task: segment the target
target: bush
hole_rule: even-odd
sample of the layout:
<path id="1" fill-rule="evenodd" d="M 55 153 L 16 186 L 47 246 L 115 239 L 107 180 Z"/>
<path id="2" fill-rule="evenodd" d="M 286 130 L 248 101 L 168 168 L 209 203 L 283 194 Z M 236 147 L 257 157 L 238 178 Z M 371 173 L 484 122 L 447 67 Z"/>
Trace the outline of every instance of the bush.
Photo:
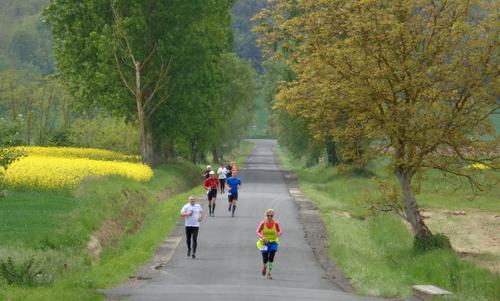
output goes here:
<path id="1" fill-rule="evenodd" d="M 431 250 L 440 249 L 451 249 L 451 245 L 449 239 L 446 235 L 439 233 L 433 234 L 423 237 L 415 237 L 414 244 L 414 249 L 418 252 L 426 252 Z"/>
<path id="2" fill-rule="evenodd" d="M 29 287 L 48 282 L 48 277 L 43 273 L 42 269 L 37 268 L 35 262 L 35 258 L 33 257 L 29 258 L 26 262 L 16 263 L 10 256 L 6 259 L 8 260 L 0 259 L 0 277 L 4 279 L 8 285 L 12 285 L 27 286 Z"/>
<path id="3" fill-rule="evenodd" d="M 138 128 L 128 123 L 123 119 L 118 119 L 111 117 L 98 116 L 94 118 L 80 118 L 75 120 L 72 124 L 67 134 L 67 139 L 71 145 L 80 147 L 91 148 L 99 148 L 112 150 L 129 154 L 138 154 L 140 148 Z"/>

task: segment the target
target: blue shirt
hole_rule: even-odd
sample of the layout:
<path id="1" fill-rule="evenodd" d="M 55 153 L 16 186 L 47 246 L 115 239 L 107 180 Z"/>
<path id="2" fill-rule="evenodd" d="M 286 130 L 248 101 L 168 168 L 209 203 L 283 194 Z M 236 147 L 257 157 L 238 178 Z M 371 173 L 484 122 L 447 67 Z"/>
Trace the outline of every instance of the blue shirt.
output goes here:
<path id="1" fill-rule="evenodd" d="M 241 185 L 241 180 L 238 178 L 233 177 L 229 177 L 227 180 L 227 184 L 230 188 L 230 192 L 233 193 L 238 193 L 238 185 Z"/>

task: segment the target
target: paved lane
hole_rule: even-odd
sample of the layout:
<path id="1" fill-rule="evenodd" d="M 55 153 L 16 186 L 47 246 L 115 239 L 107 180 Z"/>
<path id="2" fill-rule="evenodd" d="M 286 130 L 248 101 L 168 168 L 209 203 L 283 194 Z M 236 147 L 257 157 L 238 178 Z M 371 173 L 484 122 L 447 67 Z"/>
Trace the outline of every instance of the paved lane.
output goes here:
<path id="1" fill-rule="evenodd" d="M 343 301 L 366 300 L 377 300 L 354 296 L 340 291 L 340 289 L 327 280 L 322 269 L 316 261 L 310 247 L 306 244 L 303 231 L 298 219 L 298 211 L 289 194 L 274 154 L 276 144 L 275 140 L 255 140 L 256 148 L 248 159 L 247 167 L 238 173 L 242 181 L 242 187 L 240 191 L 236 217 L 231 218 L 227 205 L 227 195 L 218 196 L 215 217 L 206 217 L 200 229 L 196 259 L 186 258 L 186 246 L 183 238 L 168 264 L 162 269 L 160 274 L 137 288 L 109 290 L 110 295 L 128 297 L 132 300 L 264 300 L 334 300 Z M 275 219 L 279 221 L 284 231 L 279 251 L 276 256 L 273 271 L 273 280 L 268 280 L 260 275 L 261 257 L 255 246 L 257 238 L 255 231 L 267 208 L 275 208 Z"/>

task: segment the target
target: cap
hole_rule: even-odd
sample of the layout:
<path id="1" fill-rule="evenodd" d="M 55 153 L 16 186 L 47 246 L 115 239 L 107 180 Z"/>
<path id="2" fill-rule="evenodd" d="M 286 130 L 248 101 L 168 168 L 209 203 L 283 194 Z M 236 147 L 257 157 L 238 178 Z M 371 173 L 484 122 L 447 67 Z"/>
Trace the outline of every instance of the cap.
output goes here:
<path id="1" fill-rule="evenodd" d="M 211 169 L 211 166 L 209 165 L 207 165 L 206 169 Z"/>

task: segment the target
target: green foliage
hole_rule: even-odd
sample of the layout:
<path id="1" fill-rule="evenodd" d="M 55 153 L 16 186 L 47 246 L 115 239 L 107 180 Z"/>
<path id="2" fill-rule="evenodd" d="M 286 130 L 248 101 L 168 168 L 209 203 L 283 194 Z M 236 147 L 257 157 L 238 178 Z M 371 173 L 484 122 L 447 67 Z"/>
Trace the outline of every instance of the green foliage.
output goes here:
<path id="1" fill-rule="evenodd" d="M 6 0 L 0 3 L 0 71 L 11 68 L 21 69 L 27 67 L 33 67 L 43 74 L 50 74 L 54 72 L 54 58 L 50 33 L 49 29 L 40 22 L 40 13 L 42 9 L 48 2 L 48 0 L 28 0 L 24 1 Z"/>
<path id="2" fill-rule="evenodd" d="M 341 269 L 350 280 L 358 293 L 364 295 L 400 298 L 410 296 L 413 284 L 430 283 L 453 292 L 455 300 L 493 301 L 498 299 L 500 288 L 500 276 L 461 259 L 452 249 L 436 249 L 417 253 L 414 248 L 414 239 L 401 218 L 393 214 L 379 214 L 375 217 L 370 216 L 364 200 L 369 197 L 373 198 L 377 197 L 378 181 L 371 178 L 353 177 L 338 172 L 338 168 L 317 166 L 305 169 L 303 161 L 295 161 L 281 149 L 280 156 L 285 168 L 293 170 L 299 177 L 299 187 L 318 207 L 327 229 L 330 248 L 329 252 Z M 430 173 L 422 187 L 422 193 L 426 194 L 426 206 L 431 205 L 435 208 L 459 208 L 463 210 L 469 208 L 476 208 L 489 211 L 493 214 L 500 211 L 500 204 L 496 202 L 500 187 L 493 187 L 491 192 L 479 195 L 475 201 L 466 201 L 468 187 L 443 186 L 438 190 L 432 190 L 433 185 L 439 182 L 440 175 Z M 385 173 L 387 162 L 378 162 L 370 166 L 376 178 L 386 181 L 394 180 Z M 445 238 L 438 238 L 442 242 L 446 242 Z"/>
<path id="3" fill-rule="evenodd" d="M 68 130 L 67 137 L 68 143 L 75 146 L 82 147 L 103 148 L 129 154 L 139 154 L 139 134 L 136 126 L 132 125 L 121 118 L 116 118 L 99 115 L 93 118 L 87 117 L 81 117 L 74 120 Z"/>
<path id="4" fill-rule="evenodd" d="M 437 249 L 451 249 L 451 245 L 448 237 L 441 233 L 437 233 L 424 237 L 415 237 L 414 247 L 417 252 L 424 252 Z"/>
<path id="5" fill-rule="evenodd" d="M 237 53 L 239 57 L 250 60 L 254 68 L 260 72 L 262 71 L 262 55 L 260 49 L 256 46 L 257 33 L 252 32 L 252 27 L 255 25 L 252 19 L 257 13 L 269 5 L 267 1 L 263 0 L 238 0 L 236 3 L 232 11 L 233 18 L 232 23 L 234 34 L 234 51 Z"/>
<path id="6" fill-rule="evenodd" d="M 43 145 L 51 144 L 55 137 L 66 129 L 74 117 L 74 111 L 73 100 L 66 92 L 55 78 L 48 76 L 44 76 L 35 69 L 29 69 L 0 71 L 0 115 L 2 118 L 0 124 L 6 124 L 6 129 L 0 129 L 0 132 L 8 132 L 1 139 L 9 138 L 11 145 L 30 145 L 34 144 Z"/>
<path id="7" fill-rule="evenodd" d="M 160 2 L 156 1 L 117 1 L 113 3 L 120 18 L 113 20 L 111 7 L 109 1 L 81 1 L 78 9 L 74 9 L 74 1 L 52 0 L 44 14 L 53 31 L 58 66 L 65 84 L 81 106 L 85 108 L 100 107 L 113 114 L 131 120 L 142 128 L 138 107 L 124 82 L 135 83 L 135 72 L 131 72 L 131 53 L 140 64 L 152 52 L 147 64 L 141 71 L 141 81 L 144 86 L 143 96 L 147 99 L 151 96 L 165 101 L 156 106 L 155 100 L 144 105 L 144 112 L 152 112 L 146 120 L 145 129 L 151 129 L 152 139 L 148 139 L 148 148 L 153 150 L 155 158 L 161 161 L 176 155 L 170 152 L 166 154 L 165 149 L 189 149 L 193 161 L 197 161 L 216 145 L 227 143 L 224 151 L 234 146 L 250 122 L 251 116 L 247 94 L 253 92 L 253 75 L 247 64 L 228 54 L 232 47 L 231 17 L 230 12 L 233 1 L 196 1 L 172 0 Z M 157 76 L 163 63 L 168 63 L 168 85 L 160 85 L 154 94 Z M 228 123 L 235 127 L 233 135 L 226 135 Z M 233 114 L 240 118 L 232 118 Z M 127 39 L 128 46 L 123 42 Z"/>
<path id="8" fill-rule="evenodd" d="M 297 77 L 281 84 L 277 94 L 275 107 L 304 122 L 312 137 L 320 141 L 334 140 L 341 144 L 343 160 L 364 164 L 373 157 L 392 155 L 392 172 L 399 180 L 407 219 L 417 237 L 431 234 L 418 211 L 412 183 L 413 177 L 424 168 L 433 168 L 450 174 L 462 176 L 470 182 L 473 188 L 480 188 L 482 183 L 475 177 L 480 173 L 469 165 L 475 163 L 495 165 L 498 160 L 499 136 L 495 134 L 488 115 L 498 110 L 498 57 L 495 50 L 499 46 L 498 2 L 485 0 L 438 2 L 406 0 L 394 2 L 368 1 L 297 1 L 277 0 L 272 8 L 259 14 L 260 23 L 256 29 L 262 34 L 261 45 L 272 58 L 285 60 Z"/>
<path id="9" fill-rule="evenodd" d="M 40 284 L 43 280 L 44 276 L 43 270 L 39 269 L 36 265 L 35 259 L 36 258 L 32 257 L 25 262 L 19 263 L 14 262 L 13 258 L 9 256 L 6 260 L 0 259 L 0 280 L 4 280 L 9 285 L 14 285 L 30 287 Z"/>

